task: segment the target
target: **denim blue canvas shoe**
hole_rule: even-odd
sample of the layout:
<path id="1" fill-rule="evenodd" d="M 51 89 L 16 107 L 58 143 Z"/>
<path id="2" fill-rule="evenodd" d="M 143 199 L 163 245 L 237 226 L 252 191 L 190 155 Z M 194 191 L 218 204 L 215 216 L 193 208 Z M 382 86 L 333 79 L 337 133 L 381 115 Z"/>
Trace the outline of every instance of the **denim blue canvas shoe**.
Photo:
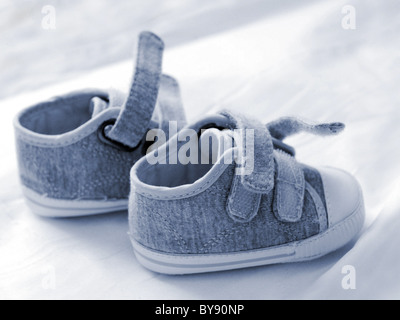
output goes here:
<path id="1" fill-rule="evenodd" d="M 356 236 L 362 227 L 364 220 L 364 208 L 361 188 L 353 176 L 341 170 L 327 167 L 317 169 L 297 162 L 295 158 L 294 149 L 283 142 L 287 136 L 303 131 L 319 135 L 331 135 L 340 132 L 345 126 L 340 123 L 310 125 L 293 118 L 282 118 L 266 125 L 240 115 L 224 112 L 218 115 L 205 118 L 190 126 L 186 127 L 166 143 L 137 162 L 131 170 L 131 192 L 129 208 L 130 236 L 137 259 L 146 267 L 157 272 L 169 274 L 198 273 L 314 259 L 342 247 Z"/>
<path id="2" fill-rule="evenodd" d="M 68 217 L 111 212 L 127 209 L 129 192 L 129 172 L 134 163 L 144 155 L 148 146 L 145 137 L 149 129 L 162 128 L 171 120 L 177 121 L 177 127 L 185 125 L 185 117 L 179 94 L 179 87 L 174 79 L 161 73 L 162 57 L 164 45 L 161 39 L 149 32 L 142 32 L 139 38 L 137 61 L 132 83 L 128 95 L 112 90 L 84 90 L 51 99 L 33 106 L 21 112 L 14 120 L 19 170 L 25 196 L 33 211 L 39 215 L 55 217 Z"/>

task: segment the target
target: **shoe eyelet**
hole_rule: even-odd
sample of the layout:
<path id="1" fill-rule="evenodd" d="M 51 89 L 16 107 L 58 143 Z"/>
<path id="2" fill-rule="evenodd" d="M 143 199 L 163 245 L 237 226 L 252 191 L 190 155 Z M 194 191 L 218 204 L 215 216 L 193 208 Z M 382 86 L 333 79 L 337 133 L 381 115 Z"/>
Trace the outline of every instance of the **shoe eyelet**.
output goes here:
<path id="1" fill-rule="evenodd" d="M 111 139 L 106 135 L 105 130 L 108 126 L 112 126 L 116 123 L 117 119 L 109 119 L 100 125 L 97 131 L 97 135 L 99 140 L 104 144 L 124 152 L 132 152 L 138 149 L 142 145 L 142 141 L 136 146 L 132 148 L 132 147 L 127 146 L 117 141 Z"/>

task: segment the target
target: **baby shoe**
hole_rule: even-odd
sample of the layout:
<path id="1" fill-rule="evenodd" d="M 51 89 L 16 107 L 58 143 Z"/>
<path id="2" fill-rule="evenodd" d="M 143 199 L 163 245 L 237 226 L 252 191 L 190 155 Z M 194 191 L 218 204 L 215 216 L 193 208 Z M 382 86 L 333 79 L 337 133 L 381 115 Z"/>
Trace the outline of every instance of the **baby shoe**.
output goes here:
<path id="1" fill-rule="evenodd" d="M 129 191 L 129 173 L 134 163 L 144 155 L 149 144 L 146 140 L 146 135 L 149 129 L 162 128 L 171 120 L 177 121 L 177 127 L 185 125 L 185 116 L 180 99 L 178 83 L 171 77 L 161 74 L 162 58 L 164 45 L 161 39 L 149 32 L 141 32 L 139 39 L 137 61 L 132 83 L 128 96 L 115 90 L 83 90 L 57 97 L 30 107 L 18 114 L 14 122 L 19 171 L 24 194 L 32 210 L 39 215 L 54 217 L 67 217 L 87 215 L 127 210 Z"/>
<path id="2" fill-rule="evenodd" d="M 287 136 L 303 131 L 319 135 L 333 135 L 343 130 L 344 124 L 338 123 L 311 125 L 293 118 L 282 118 L 266 125 L 255 120 L 228 112 L 223 112 L 215 116 L 206 117 L 193 125 L 186 127 L 161 147 L 145 156 L 134 165 L 131 172 L 131 193 L 129 205 L 130 235 L 136 256 L 139 262 L 149 269 L 159 273 L 176 274 L 199 273 L 314 259 L 342 247 L 354 238 L 362 228 L 364 220 L 364 206 L 361 188 L 353 176 L 341 170 L 327 167 L 317 169 L 300 163 L 295 159 L 294 149 L 283 142 Z"/>

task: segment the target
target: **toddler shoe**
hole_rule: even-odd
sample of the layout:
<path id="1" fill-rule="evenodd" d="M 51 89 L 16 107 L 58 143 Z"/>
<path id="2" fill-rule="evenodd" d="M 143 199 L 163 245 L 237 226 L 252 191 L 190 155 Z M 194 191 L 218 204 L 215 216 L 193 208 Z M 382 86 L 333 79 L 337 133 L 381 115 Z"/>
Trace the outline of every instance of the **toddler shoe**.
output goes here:
<path id="1" fill-rule="evenodd" d="M 146 140 L 146 135 L 149 129 L 162 128 L 171 120 L 177 121 L 178 127 L 185 125 L 185 118 L 180 99 L 178 84 L 173 78 L 161 74 L 162 56 L 164 45 L 161 39 L 149 32 L 140 33 L 136 69 L 128 96 L 117 91 L 87 90 L 75 92 L 40 103 L 21 112 L 14 121 L 19 170 L 23 191 L 28 203 L 34 212 L 42 216 L 59 217 L 70 217 L 127 210 L 129 191 L 129 172 L 134 163 L 144 155 L 149 144 Z"/>
<path id="2" fill-rule="evenodd" d="M 224 112 L 216 116 L 207 117 L 181 131 L 164 145 L 141 159 L 133 167 L 131 173 L 131 193 L 129 206 L 130 236 L 138 261 L 149 269 L 159 273 L 174 274 L 199 273 L 314 259 L 340 248 L 354 238 L 362 228 L 364 220 L 364 206 L 361 188 L 353 176 L 341 170 L 327 167 L 315 169 L 296 161 L 293 148 L 281 141 L 288 136 L 303 131 L 319 135 L 331 135 L 340 132 L 345 126 L 340 123 L 310 125 L 293 118 L 282 118 L 266 125 L 240 115 Z"/>

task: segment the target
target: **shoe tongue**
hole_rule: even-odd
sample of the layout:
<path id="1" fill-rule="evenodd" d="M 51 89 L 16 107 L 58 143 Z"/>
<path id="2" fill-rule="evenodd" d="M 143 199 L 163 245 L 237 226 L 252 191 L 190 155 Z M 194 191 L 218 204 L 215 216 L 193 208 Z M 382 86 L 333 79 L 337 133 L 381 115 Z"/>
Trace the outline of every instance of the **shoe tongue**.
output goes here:
<path id="1" fill-rule="evenodd" d="M 99 97 L 95 97 L 91 99 L 89 108 L 90 108 L 91 117 L 94 118 L 106 109 L 108 108 L 109 103 Z"/>
<path id="2" fill-rule="evenodd" d="M 205 130 L 201 135 L 199 141 L 199 147 L 201 151 L 201 163 L 215 163 L 230 149 L 233 153 L 234 141 L 233 134 L 231 130 L 222 130 L 211 128 Z"/>
<path id="3" fill-rule="evenodd" d="M 93 119 L 95 117 L 108 108 L 114 107 L 121 108 L 125 100 L 125 94 L 117 90 L 110 90 L 109 92 L 108 99 L 103 97 L 93 97 L 90 102 L 89 109 L 90 107 L 89 111 L 91 114 Z"/>

